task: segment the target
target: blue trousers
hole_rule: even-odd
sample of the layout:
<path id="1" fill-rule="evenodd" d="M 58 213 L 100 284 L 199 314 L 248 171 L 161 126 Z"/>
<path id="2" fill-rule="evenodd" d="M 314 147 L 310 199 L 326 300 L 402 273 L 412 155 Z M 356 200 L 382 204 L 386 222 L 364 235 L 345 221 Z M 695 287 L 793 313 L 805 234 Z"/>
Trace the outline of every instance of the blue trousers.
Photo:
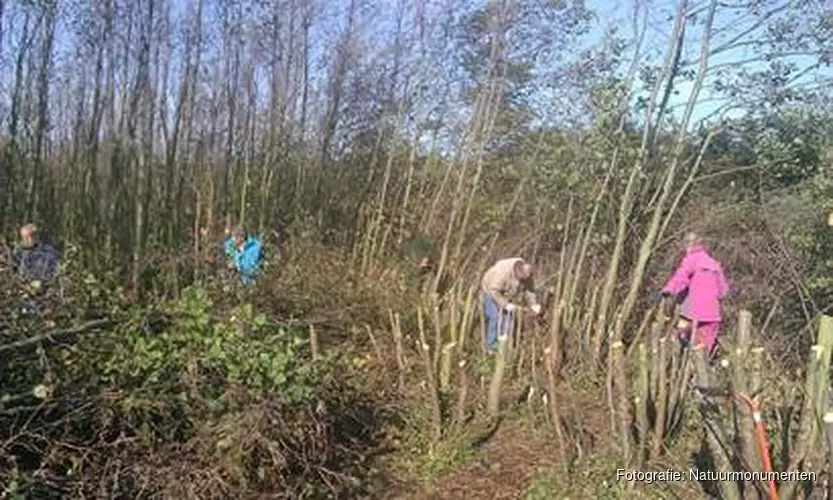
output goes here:
<path id="1" fill-rule="evenodd" d="M 487 342 L 488 348 L 491 352 L 496 349 L 498 345 L 498 339 L 500 330 L 504 335 L 511 335 L 514 324 L 514 315 L 500 308 L 495 300 L 490 296 L 484 294 L 483 299 L 487 324 Z"/>

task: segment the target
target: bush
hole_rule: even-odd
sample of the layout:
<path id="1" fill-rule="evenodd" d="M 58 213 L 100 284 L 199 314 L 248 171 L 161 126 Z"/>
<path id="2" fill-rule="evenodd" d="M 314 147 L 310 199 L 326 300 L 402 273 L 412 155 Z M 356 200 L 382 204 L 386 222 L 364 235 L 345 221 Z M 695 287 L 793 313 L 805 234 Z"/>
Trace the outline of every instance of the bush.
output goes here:
<path id="1" fill-rule="evenodd" d="M 50 393 L 40 406 L 0 411 L 6 445 L 0 473 L 10 492 L 32 496 L 131 496 L 153 494 L 175 497 L 223 498 L 278 491 L 289 497 L 319 496 L 325 492 L 340 496 L 361 491 L 368 468 L 363 459 L 379 438 L 385 414 L 371 388 L 341 355 L 329 354 L 314 365 L 306 354 L 306 340 L 291 330 L 270 321 L 247 304 L 223 314 L 216 311 L 208 289 L 196 287 L 185 290 L 181 299 L 151 310 L 135 307 L 128 319 L 111 331 L 83 336 L 72 347 L 49 350 Z M 30 422 L 21 424 L 21 412 Z"/>

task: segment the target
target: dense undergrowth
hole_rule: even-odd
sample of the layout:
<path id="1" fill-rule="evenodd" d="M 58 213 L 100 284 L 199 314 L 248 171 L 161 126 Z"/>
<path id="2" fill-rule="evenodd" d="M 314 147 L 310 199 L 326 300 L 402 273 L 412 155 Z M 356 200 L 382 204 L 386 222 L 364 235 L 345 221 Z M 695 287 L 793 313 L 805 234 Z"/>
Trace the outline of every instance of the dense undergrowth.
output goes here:
<path id="1" fill-rule="evenodd" d="M 438 393 L 443 429 L 442 440 L 432 439 L 431 393 L 418 350 L 419 319 L 414 306 L 431 304 L 410 284 L 408 263 L 390 261 L 361 277 L 353 271 L 348 255 L 302 239 L 283 262 L 273 258 L 256 286 L 246 289 L 209 267 L 182 262 L 178 289 L 167 299 L 137 301 L 110 275 L 97 276 L 84 270 L 69 245 L 58 281 L 38 297 L 39 315 L 20 315 L 21 294 L 31 292 L 6 274 L 3 279 L 2 351 L 2 483 L 9 498 L 107 497 L 222 498 L 280 494 L 288 498 L 421 496 L 433 490 L 436 498 L 454 494 L 442 489 L 445 482 L 467 484 L 466 470 L 476 477 L 505 475 L 516 493 L 531 498 L 555 496 L 614 498 L 659 495 L 701 494 L 709 485 L 629 485 L 616 482 L 614 471 L 623 466 L 617 441 L 611 433 L 605 383 L 582 352 L 580 331 L 565 331 L 563 370 L 557 383 L 560 419 L 569 442 L 562 457 L 547 410 L 546 387 L 529 392 L 546 363 L 533 346 L 548 342 L 547 324 L 526 324 L 522 353 L 503 384 L 501 420 L 494 422 L 486 408 L 489 382 L 495 360 L 479 357 L 480 318 L 471 317 L 466 368 Z M 779 379 L 773 368 L 761 401 L 774 443 L 775 466 L 786 468 L 788 452 L 776 438 L 796 425 L 797 413 L 783 412 L 802 403 L 792 381 Z M 660 469 L 670 466 L 683 470 L 710 458 L 702 448 L 702 428 L 694 400 L 685 405 L 680 427 L 667 436 L 667 453 L 644 466 Z M 401 312 L 406 364 L 398 367 L 388 314 Z M 440 316 L 425 322 L 447 332 L 449 302 Z M 461 384 L 467 384 L 468 400 L 458 413 Z M 768 361 L 774 368 L 787 361 L 776 351 Z M 313 331 L 321 352 L 311 352 Z"/>
<path id="2" fill-rule="evenodd" d="M 63 240 L 63 271 L 46 292 L 21 285 L 0 264 L 0 484 L 13 498 L 196 498 L 408 496 L 448 498 L 547 498 L 690 497 L 715 492 L 704 484 L 672 491 L 614 481 L 617 466 L 680 470 L 722 455 L 722 469 L 761 470 L 735 458 L 754 454 L 751 416 L 737 403 L 711 413 L 732 446 L 702 445 L 707 426 L 687 383 L 671 320 L 646 299 L 667 280 L 679 260 L 684 233 L 698 231 L 731 277 L 731 291 L 722 304 L 729 373 L 719 372 L 718 382 L 750 387 L 756 377 L 775 469 L 821 470 L 825 465 L 820 418 L 833 333 L 814 374 L 818 319 L 833 309 L 833 123 L 828 68 L 833 52 L 833 12 L 825 2 L 679 2 L 673 7 L 637 1 L 611 19 L 580 1 L 468 1 L 330 2 L 287 0 L 179 3 L 151 0 L 0 2 L 0 199 L 0 245 L 10 247 L 21 224 L 35 223 L 41 236 Z M 521 340 L 501 363 L 483 354 L 477 285 L 490 262 L 520 255 L 535 265 L 537 286 L 551 301 L 539 323 L 522 316 Z M 255 287 L 243 290 L 213 265 L 222 233 L 238 224 L 263 239 L 267 263 Z M 412 264 L 392 257 L 413 234 L 426 236 L 444 276 L 436 280 L 439 297 L 424 292 Z M 743 309 L 754 319 L 744 346 L 735 349 Z M 38 315 L 21 315 L 23 293 L 38 295 Z M 765 497 L 765 485 L 740 485 Z M 796 489 L 786 484 L 781 499 L 792 500 Z"/>
<path id="3" fill-rule="evenodd" d="M 311 359 L 306 330 L 292 322 L 290 315 L 267 314 L 252 306 L 252 296 L 269 303 L 269 295 L 256 290 L 241 290 L 232 282 L 210 279 L 186 287 L 178 299 L 152 304 L 135 303 L 119 288 L 80 271 L 69 261 L 58 283 L 38 298 L 39 316 L 20 317 L 20 290 L 8 274 L 4 279 L 3 345 L 105 317 L 110 322 L 80 333 L 67 332 L 13 349 L 4 349 L 1 464 L 2 482 L 9 498 L 90 497 L 132 498 L 148 496 L 218 498 L 280 492 L 286 497 L 355 496 L 373 487 L 369 456 L 383 445 L 385 429 L 396 423 L 396 413 L 365 368 L 367 358 L 340 342 L 337 349 L 325 349 L 317 360 Z M 303 312 L 305 289 L 281 290 L 295 301 L 285 306 Z M 333 312 L 332 303 L 324 302 L 324 308 Z"/>

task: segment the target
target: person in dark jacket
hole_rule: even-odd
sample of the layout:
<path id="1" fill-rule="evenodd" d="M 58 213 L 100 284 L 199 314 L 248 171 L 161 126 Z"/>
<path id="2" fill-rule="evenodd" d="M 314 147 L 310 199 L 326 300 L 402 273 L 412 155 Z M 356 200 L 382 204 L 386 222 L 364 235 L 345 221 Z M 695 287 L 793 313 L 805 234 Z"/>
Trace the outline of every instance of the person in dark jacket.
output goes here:
<path id="1" fill-rule="evenodd" d="M 13 250 L 10 262 L 12 269 L 24 284 L 31 286 L 34 291 L 32 296 L 28 291 L 23 298 L 23 314 L 27 315 L 34 314 L 38 309 L 36 302 L 36 297 L 42 295 L 46 290 L 49 284 L 54 278 L 58 271 L 60 262 L 60 254 L 55 247 L 47 243 L 40 241 L 37 235 L 37 227 L 31 223 L 23 226 L 20 230 L 20 242 Z"/>
<path id="2" fill-rule="evenodd" d="M 439 271 L 437 246 L 434 240 L 421 234 L 416 234 L 409 237 L 403 244 L 401 249 L 402 255 L 412 264 L 409 268 L 409 281 L 414 288 L 419 290 L 423 294 L 427 294 L 433 291 L 434 282 Z M 440 296 L 444 296 L 450 289 L 453 283 L 452 278 L 448 270 L 444 268 L 437 291 Z"/>
<path id="3" fill-rule="evenodd" d="M 37 236 L 37 227 L 33 224 L 26 224 L 20 230 L 20 243 L 14 248 L 11 258 L 12 270 L 25 282 L 39 281 L 42 287 L 49 283 L 57 273 L 60 262 L 60 254 L 53 246 L 39 240 Z"/>

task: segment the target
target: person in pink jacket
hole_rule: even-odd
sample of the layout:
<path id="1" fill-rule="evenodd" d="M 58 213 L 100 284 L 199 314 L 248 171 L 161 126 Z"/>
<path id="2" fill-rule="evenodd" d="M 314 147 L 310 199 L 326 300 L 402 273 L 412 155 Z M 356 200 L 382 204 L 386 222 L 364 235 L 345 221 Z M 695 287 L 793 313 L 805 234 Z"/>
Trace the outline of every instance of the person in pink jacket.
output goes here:
<path id="1" fill-rule="evenodd" d="M 695 346 L 703 345 L 713 360 L 718 344 L 718 333 L 722 320 L 720 301 L 728 294 L 729 285 L 720 262 L 709 254 L 701 237 L 694 233 L 688 233 L 685 238 L 686 249 L 685 255 L 673 275 L 659 294 L 662 297 L 674 296 L 682 300 L 680 314 L 683 320 L 677 326 L 682 341 L 685 345 L 693 340 Z"/>

